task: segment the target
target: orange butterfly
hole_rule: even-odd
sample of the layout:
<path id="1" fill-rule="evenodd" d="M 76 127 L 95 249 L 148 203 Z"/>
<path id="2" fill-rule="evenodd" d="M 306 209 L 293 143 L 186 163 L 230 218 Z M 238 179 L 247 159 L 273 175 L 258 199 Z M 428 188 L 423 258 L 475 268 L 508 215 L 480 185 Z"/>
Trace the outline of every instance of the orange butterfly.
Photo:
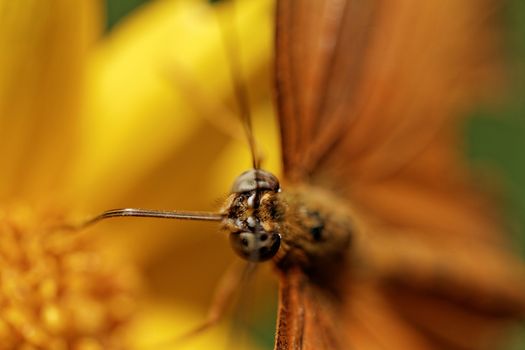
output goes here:
<path id="1" fill-rule="evenodd" d="M 250 136 L 254 168 L 238 176 L 223 209 L 219 213 L 167 212 L 136 209 L 119 209 L 106 212 L 89 223 L 113 216 L 141 216 L 218 221 L 229 232 L 233 250 L 248 261 L 273 260 L 281 280 L 275 349 L 495 349 L 506 326 L 525 312 L 525 272 L 520 261 L 509 254 L 501 224 L 490 205 L 475 187 L 458 151 L 458 126 L 463 114 L 498 83 L 500 72 L 493 22 L 494 2 L 487 0 L 429 0 L 425 1 L 387 0 L 280 0 L 277 5 L 276 60 L 277 101 L 281 129 L 284 172 L 282 189 L 277 177 L 261 169 Z M 250 125 L 242 90 L 235 85 L 246 125 Z"/>
<path id="2" fill-rule="evenodd" d="M 501 327 L 524 312 L 525 302 L 523 265 L 508 254 L 501 224 L 489 205 L 475 189 L 458 152 L 458 126 L 461 115 L 492 87 L 499 74 L 492 19 L 495 3 L 487 0 L 431 1 L 297 1 L 279 1 L 277 17 L 277 94 L 282 136 L 284 168 L 290 187 L 304 184 L 304 194 L 320 187 L 327 190 L 348 208 L 347 217 L 355 222 L 345 266 L 332 269 L 316 265 L 314 279 L 309 267 L 292 267 L 281 274 L 281 284 L 277 349 L 327 349 L 340 348 L 377 349 L 494 349 Z M 324 208 L 324 215 L 333 216 L 333 205 Z"/>

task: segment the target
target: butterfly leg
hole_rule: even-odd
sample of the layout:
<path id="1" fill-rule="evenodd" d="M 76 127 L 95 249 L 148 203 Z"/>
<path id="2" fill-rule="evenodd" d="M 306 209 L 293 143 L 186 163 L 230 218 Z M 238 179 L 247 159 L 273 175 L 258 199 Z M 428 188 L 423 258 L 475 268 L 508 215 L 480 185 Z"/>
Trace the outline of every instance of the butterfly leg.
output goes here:
<path id="1" fill-rule="evenodd" d="M 225 315 L 233 301 L 236 293 L 253 269 L 254 263 L 242 264 L 236 260 L 228 269 L 221 278 L 217 287 L 205 320 L 199 325 L 188 331 L 182 335 L 175 338 L 158 343 L 153 346 L 148 347 L 148 349 L 156 349 L 171 348 L 181 344 L 202 333 L 208 330 L 220 322 Z"/>
<path id="2" fill-rule="evenodd" d="M 223 318 L 226 313 L 228 308 L 232 303 L 236 292 L 242 284 L 248 271 L 253 268 L 251 263 L 245 264 L 241 264 L 236 261 L 230 267 L 221 278 L 217 287 L 210 307 L 207 314 L 206 320 L 200 325 L 196 327 L 183 336 L 184 338 L 193 336 L 203 332 L 214 326 Z"/>

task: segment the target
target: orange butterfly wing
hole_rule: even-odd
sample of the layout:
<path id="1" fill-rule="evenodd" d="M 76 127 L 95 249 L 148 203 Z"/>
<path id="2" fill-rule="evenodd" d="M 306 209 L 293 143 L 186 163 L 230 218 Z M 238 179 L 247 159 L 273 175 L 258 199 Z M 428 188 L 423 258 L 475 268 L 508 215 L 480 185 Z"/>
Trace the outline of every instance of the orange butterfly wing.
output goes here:
<path id="1" fill-rule="evenodd" d="M 300 349 L 304 350 L 335 349 L 340 348 L 341 335 L 337 326 L 338 318 L 333 316 L 338 313 L 334 309 L 337 305 L 322 291 L 308 281 L 308 277 L 299 269 L 294 267 L 282 273 L 280 277 L 279 305 L 275 349 Z"/>
<path id="2" fill-rule="evenodd" d="M 475 187 L 458 151 L 460 121 L 465 112 L 490 92 L 499 81 L 500 69 L 497 51 L 497 27 L 493 21 L 496 13 L 495 2 L 487 0 L 431 0 L 420 2 L 405 0 L 359 1 L 353 0 L 289 1 L 278 1 L 276 66 L 277 96 L 282 138 L 283 163 L 287 182 L 305 182 L 331 188 L 345 195 L 361 215 L 365 228 L 358 253 L 377 281 L 349 279 L 347 309 L 329 311 L 333 317 L 346 317 L 345 329 L 356 348 L 481 349 L 491 347 L 501 325 L 525 311 L 525 275 L 521 263 L 507 253 L 505 238 L 497 214 Z M 323 306 L 324 292 L 312 289 L 314 303 L 303 307 L 303 312 Z M 294 315 L 293 304 L 281 299 L 280 314 Z M 305 343 L 319 335 L 299 329 Z M 305 289 L 295 289 L 304 299 Z M 277 334 L 284 333 L 281 322 Z"/>

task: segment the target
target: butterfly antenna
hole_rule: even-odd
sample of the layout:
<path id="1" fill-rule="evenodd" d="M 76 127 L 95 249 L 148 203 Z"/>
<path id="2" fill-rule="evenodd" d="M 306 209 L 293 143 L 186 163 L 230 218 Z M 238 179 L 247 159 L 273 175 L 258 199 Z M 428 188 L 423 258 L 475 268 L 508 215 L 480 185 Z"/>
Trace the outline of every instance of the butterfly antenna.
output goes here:
<path id="1" fill-rule="evenodd" d="M 71 224 L 61 225 L 55 229 L 64 230 L 77 231 L 88 227 L 106 219 L 118 217 L 146 217 L 155 218 L 202 221 L 220 221 L 223 219 L 222 215 L 218 213 L 208 212 L 184 211 L 172 211 L 156 210 L 133 208 L 124 208 L 120 209 L 113 209 L 105 211 L 98 215 L 77 225 Z"/>
<path id="2" fill-rule="evenodd" d="M 248 91 L 243 78 L 238 42 L 237 41 L 237 31 L 235 25 L 235 20 L 229 20 L 223 15 L 217 11 L 216 12 L 218 19 L 222 40 L 224 44 L 229 64 L 229 69 L 233 86 L 233 90 L 239 111 L 239 115 L 247 137 L 251 155 L 253 169 L 260 169 L 260 158 L 256 150 L 256 146 L 253 132 L 251 111 L 249 101 Z M 209 0 L 210 3 L 215 4 L 228 1 L 226 0 Z M 232 5 L 233 17 L 235 19 L 235 1 Z"/>

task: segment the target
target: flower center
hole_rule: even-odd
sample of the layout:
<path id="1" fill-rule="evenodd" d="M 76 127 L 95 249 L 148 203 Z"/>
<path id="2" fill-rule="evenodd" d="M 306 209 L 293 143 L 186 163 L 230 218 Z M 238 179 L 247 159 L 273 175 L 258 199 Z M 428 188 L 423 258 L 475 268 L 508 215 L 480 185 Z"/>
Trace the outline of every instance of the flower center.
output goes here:
<path id="1" fill-rule="evenodd" d="M 71 348 L 108 349 L 126 347 L 119 337 L 131 317 L 133 306 L 134 274 L 126 267 L 117 265 L 94 239 L 87 235 L 81 235 L 51 228 L 57 226 L 57 220 L 50 220 L 49 216 L 45 216 L 26 211 L 14 210 L 0 212 L 0 337 L 5 348 L 19 348 L 24 347 L 44 349 Z"/>

